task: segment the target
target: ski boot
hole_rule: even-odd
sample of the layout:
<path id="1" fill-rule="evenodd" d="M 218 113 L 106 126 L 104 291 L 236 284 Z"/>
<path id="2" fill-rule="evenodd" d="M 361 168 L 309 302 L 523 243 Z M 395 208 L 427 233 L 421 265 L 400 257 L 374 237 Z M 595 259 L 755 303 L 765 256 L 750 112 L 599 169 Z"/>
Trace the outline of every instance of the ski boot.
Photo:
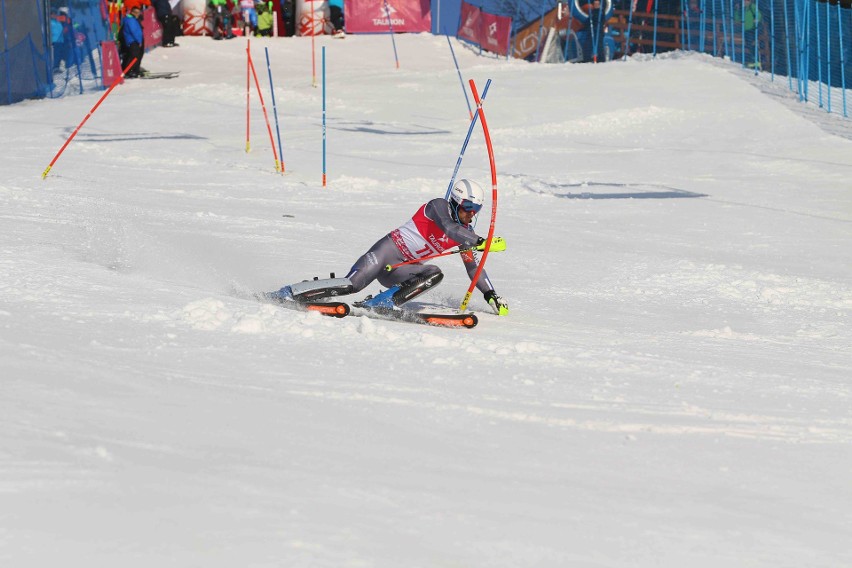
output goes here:
<path id="1" fill-rule="evenodd" d="M 443 272 L 437 272 L 425 277 L 415 276 L 405 281 L 386 290 L 375 296 L 369 296 L 362 301 L 354 304 L 355 306 L 367 308 L 380 312 L 388 312 L 400 306 L 431 288 L 438 285 L 443 279 Z"/>

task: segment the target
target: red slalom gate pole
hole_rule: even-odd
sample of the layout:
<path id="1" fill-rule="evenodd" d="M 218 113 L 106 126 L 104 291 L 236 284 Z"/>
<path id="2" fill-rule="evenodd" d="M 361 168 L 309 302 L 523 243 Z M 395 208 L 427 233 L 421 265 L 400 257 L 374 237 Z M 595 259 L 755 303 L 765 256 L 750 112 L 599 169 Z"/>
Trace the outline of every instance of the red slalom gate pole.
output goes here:
<path id="1" fill-rule="evenodd" d="M 315 15 L 314 0 L 310 0 L 311 10 L 311 40 L 312 62 L 312 87 L 316 88 L 317 84 L 316 68 L 315 45 L 315 37 L 316 33 L 315 20 Z"/>
<path id="2" fill-rule="evenodd" d="M 482 103 L 472 78 L 469 82 L 476 105 L 484 135 L 489 159 L 491 173 L 492 187 L 492 204 L 490 224 L 484 252 L 464 299 L 460 306 L 459 310 L 463 312 L 466 310 L 470 299 L 483 270 L 491 245 L 493 238 L 496 218 L 497 206 L 497 177 L 492 142 L 490 136 Z"/>
<path id="3" fill-rule="evenodd" d="M 250 38 L 247 42 L 246 53 L 247 53 L 246 80 L 246 153 L 250 153 L 250 83 L 251 67 L 250 44 Z"/>
<path id="4" fill-rule="evenodd" d="M 122 72 L 120 80 L 114 81 L 110 88 L 106 91 L 92 108 L 83 120 L 77 127 L 71 135 L 65 142 L 44 171 L 42 175 L 42 179 L 46 179 L 47 175 L 63 152 L 86 122 L 92 116 L 99 106 L 115 88 L 118 84 L 122 83 L 126 73 L 133 67 L 137 60 L 135 57 Z"/>
<path id="5" fill-rule="evenodd" d="M 249 63 L 261 104 L 269 135 L 272 150 L 275 162 L 275 171 L 280 172 L 280 165 L 272 131 L 267 112 L 254 65 L 253 62 L 249 54 Z"/>

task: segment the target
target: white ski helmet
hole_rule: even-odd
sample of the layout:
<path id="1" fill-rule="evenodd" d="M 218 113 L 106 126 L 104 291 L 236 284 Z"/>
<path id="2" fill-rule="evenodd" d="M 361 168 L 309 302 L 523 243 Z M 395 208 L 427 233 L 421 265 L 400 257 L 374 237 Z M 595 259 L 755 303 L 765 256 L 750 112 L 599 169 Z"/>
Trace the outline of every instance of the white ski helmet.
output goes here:
<path id="1" fill-rule="evenodd" d="M 455 204 L 455 208 L 461 207 L 466 210 L 478 213 L 481 209 L 484 203 L 484 199 L 485 195 L 483 189 L 474 181 L 467 179 L 459 179 L 453 186 L 450 195 L 450 200 L 451 204 Z"/>

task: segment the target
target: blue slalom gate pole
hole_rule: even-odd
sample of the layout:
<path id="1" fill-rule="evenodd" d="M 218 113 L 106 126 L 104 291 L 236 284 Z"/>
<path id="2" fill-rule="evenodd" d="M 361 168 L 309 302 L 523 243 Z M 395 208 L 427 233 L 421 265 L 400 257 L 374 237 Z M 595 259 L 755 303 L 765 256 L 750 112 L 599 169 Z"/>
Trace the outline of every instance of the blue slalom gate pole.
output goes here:
<path id="1" fill-rule="evenodd" d="M 786 48 L 786 58 L 787 68 L 788 86 L 789 90 L 793 91 L 792 82 L 792 78 L 793 74 L 791 56 L 790 44 L 789 21 L 787 2 L 783 2 L 784 10 L 784 24 Z"/>
<path id="2" fill-rule="evenodd" d="M 326 171 L 326 46 L 322 46 L 322 186 L 326 187 L 327 180 Z"/>
<path id="3" fill-rule="evenodd" d="M 845 60 L 844 51 L 841 47 L 840 52 L 841 87 L 842 91 L 843 111 L 843 116 L 847 117 L 846 81 L 845 74 Z M 839 45 L 844 46 L 843 28 L 842 21 L 842 15 L 840 3 L 837 4 L 838 24 Z"/>
<path id="4" fill-rule="evenodd" d="M 463 156 L 470 139 L 473 130 L 476 124 L 479 112 L 475 112 L 470 122 L 469 128 L 455 166 L 445 197 L 445 199 L 449 199 L 450 194 L 462 162 Z M 484 104 L 489 87 L 491 83 L 491 79 L 488 79 L 480 99 L 480 105 Z"/>
<path id="5" fill-rule="evenodd" d="M 279 159 L 281 166 L 282 175 L 285 171 L 283 156 L 283 150 L 281 140 L 277 110 L 276 100 L 274 92 L 274 84 L 272 78 L 268 46 L 265 51 L 267 66 L 269 78 L 274 117 L 278 142 Z"/>
<path id="6" fill-rule="evenodd" d="M 630 38 L 633 16 L 635 9 L 634 3 L 631 2 L 625 41 L 625 45 L 623 59 L 625 61 L 627 60 L 630 50 Z M 567 51 L 567 40 L 566 42 L 566 53 Z"/>
<path id="7" fill-rule="evenodd" d="M 395 38 L 393 29 L 391 16 L 388 5 L 387 0 L 384 0 L 384 4 L 386 13 L 388 20 L 389 29 L 392 40 L 393 47 L 396 66 L 397 70 L 399 67 L 399 60 L 396 46 L 395 42 Z"/>
<path id="8" fill-rule="evenodd" d="M 470 104 L 466 89 L 464 83 L 454 51 L 449 35 L 446 36 L 458 75 L 463 91 L 466 101 L 469 112 L 470 118 L 473 119 L 473 113 Z"/>

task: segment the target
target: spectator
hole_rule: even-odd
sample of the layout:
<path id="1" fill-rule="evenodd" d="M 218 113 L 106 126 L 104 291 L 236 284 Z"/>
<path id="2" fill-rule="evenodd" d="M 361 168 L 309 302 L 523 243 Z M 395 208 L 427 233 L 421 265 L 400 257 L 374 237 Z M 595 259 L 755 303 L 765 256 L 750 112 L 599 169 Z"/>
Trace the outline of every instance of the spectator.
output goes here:
<path id="1" fill-rule="evenodd" d="M 284 25 L 284 35 L 288 37 L 294 36 L 296 32 L 295 9 L 295 4 L 294 0 L 280 0 L 280 3 L 282 18 Z"/>
<path id="2" fill-rule="evenodd" d="M 761 15 L 755 3 L 751 0 L 743 0 L 743 4 L 735 6 L 734 11 L 734 19 L 737 24 L 742 24 L 740 29 L 745 41 L 742 52 L 743 58 L 742 62 L 745 66 L 760 69 L 761 65 L 756 48 L 755 33 L 761 22 Z"/>
<path id="3" fill-rule="evenodd" d="M 257 8 L 258 15 L 257 26 L 257 36 L 272 36 L 274 14 L 265 3 L 258 3 Z"/>
<path id="4" fill-rule="evenodd" d="M 246 36 L 252 35 L 257 28 L 257 21 L 258 15 L 255 6 L 255 0 L 239 0 L 239 6 L 242 18 L 241 17 L 242 22 L 243 34 Z"/>
<path id="5" fill-rule="evenodd" d="M 163 30 L 162 47 L 176 47 L 179 45 L 175 43 L 175 38 L 180 30 L 180 25 L 179 18 L 173 14 L 171 5 L 169 0 L 152 0 L 152 7 L 155 9 L 157 18 Z"/>
<path id="6" fill-rule="evenodd" d="M 128 78 L 137 78 L 141 76 L 141 63 L 144 52 L 144 36 L 141 22 L 142 16 L 142 9 L 138 4 L 133 6 L 123 20 L 118 35 L 122 69 L 126 69 L 132 60 L 136 57 L 136 61 L 131 69 L 124 75 Z"/>
<path id="7" fill-rule="evenodd" d="M 63 71 L 67 65 L 68 55 L 68 43 L 65 39 L 70 32 L 70 21 L 65 13 L 59 11 L 55 11 L 51 14 L 50 23 L 51 42 L 53 50 L 53 67 L 54 71 Z"/>
<path id="8" fill-rule="evenodd" d="M 131 12 L 134 7 L 138 7 L 142 10 L 151 7 L 151 0 L 125 0 L 124 5 L 125 13 L 128 14 Z"/>
<path id="9" fill-rule="evenodd" d="M 213 40 L 220 40 L 224 37 L 226 39 L 233 39 L 234 35 L 231 28 L 231 15 L 228 6 L 228 0 L 209 0 L 209 6 L 213 23 L 212 24 Z"/>
<path id="10" fill-rule="evenodd" d="M 334 28 L 333 35 L 335 37 L 345 37 L 344 24 L 344 7 L 343 0 L 328 0 L 331 22 Z"/>

